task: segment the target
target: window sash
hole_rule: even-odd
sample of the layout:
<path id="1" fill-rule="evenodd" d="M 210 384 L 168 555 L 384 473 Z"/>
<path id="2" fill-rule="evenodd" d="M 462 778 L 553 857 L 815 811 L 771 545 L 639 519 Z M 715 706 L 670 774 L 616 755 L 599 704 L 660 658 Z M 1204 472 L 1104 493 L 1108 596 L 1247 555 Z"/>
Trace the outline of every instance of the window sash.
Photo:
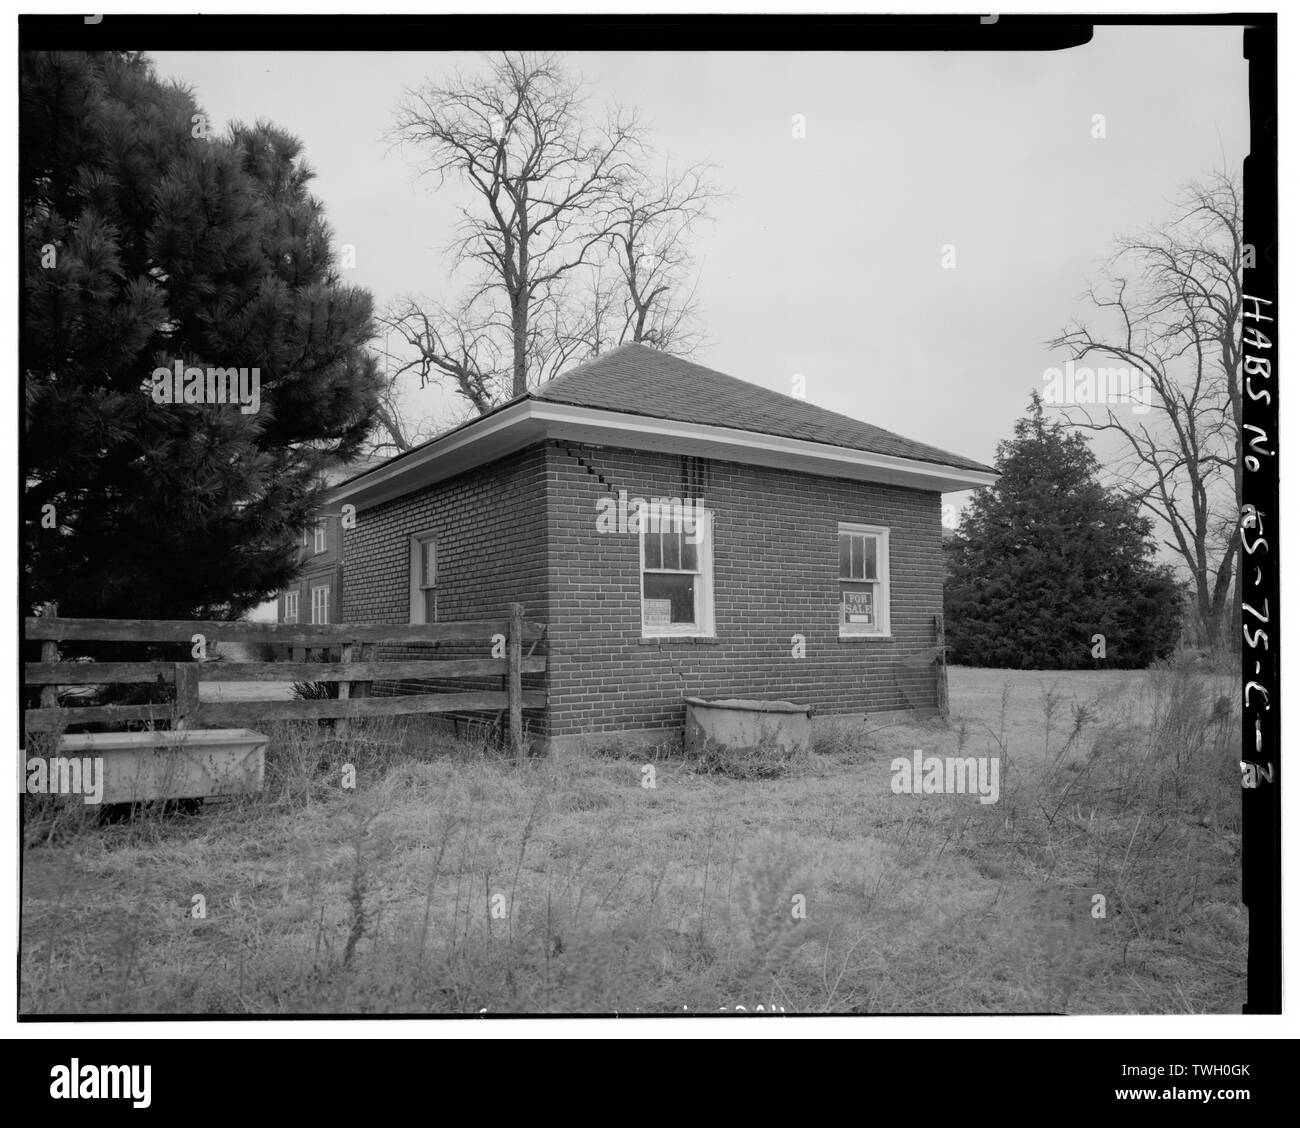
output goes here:
<path id="1" fill-rule="evenodd" d="M 881 606 L 880 581 L 841 581 L 841 602 L 840 617 L 841 627 L 856 628 L 866 631 L 876 631 L 880 630 Z M 864 606 L 860 599 L 851 599 L 849 596 L 870 595 L 870 603 Z"/>
<path id="2" fill-rule="evenodd" d="M 284 601 L 284 623 L 298 623 L 299 607 L 299 595 L 296 591 L 290 593 L 286 593 Z"/>
<path id="3" fill-rule="evenodd" d="M 844 636 L 890 636 L 889 528 L 842 523 L 838 526 L 839 566 L 839 635 Z"/>
<path id="4" fill-rule="evenodd" d="M 641 530 L 641 573 L 639 581 L 643 637 L 674 635 L 713 635 L 711 540 L 711 514 L 700 510 L 695 534 L 679 530 Z M 672 621 L 673 612 L 680 609 L 681 585 L 672 580 L 686 581 L 692 619 Z M 657 594 L 647 595 L 649 589 L 654 589 Z"/>
<path id="5" fill-rule="evenodd" d="M 694 535 L 681 531 L 660 530 L 656 531 L 643 531 L 643 571 L 660 571 L 672 573 L 701 573 L 699 558 L 700 540 L 698 533 Z"/>
<path id="6" fill-rule="evenodd" d="M 327 625 L 329 621 L 329 599 L 330 587 L 325 585 L 311 587 L 311 625 Z"/>
<path id="7" fill-rule="evenodd" d="M 436 536 L 432 533 L 416 533 L 409 538 L 409 555 L 408 576 L 410 592 L 409 620 L 412 624 L 433 623 L 437 621 L 437 559 Z"/>
<path id="8" fill-rule="evenodd" d="M 879 581 L 879 562 L 881 553 L 882 535 L 878 533 L 848 532 L 841 530 L 839 534 L 840 579 L 846 581 Z"/>
<path id="9" fill-rule="evenodd" d="M 642 587 L 643 621 L 646 626 L 658 628 L 697 628 L 701 616 L 700 607 L 701 586 L 694 573 L 663 571 L 648 571 L 643 574 Z M 684 604 L 689 604 L 690 618 L 673 618 Z M 652 581 L 680 581 L 674 583 Z"/>
<path id="10" fill-rule="evenodd" d="M 313 550 L 316 555 L 325 552 L 327 548 L 326 523 L 322 520 L 317 522 L 314 527 L 314 539 Z"/>

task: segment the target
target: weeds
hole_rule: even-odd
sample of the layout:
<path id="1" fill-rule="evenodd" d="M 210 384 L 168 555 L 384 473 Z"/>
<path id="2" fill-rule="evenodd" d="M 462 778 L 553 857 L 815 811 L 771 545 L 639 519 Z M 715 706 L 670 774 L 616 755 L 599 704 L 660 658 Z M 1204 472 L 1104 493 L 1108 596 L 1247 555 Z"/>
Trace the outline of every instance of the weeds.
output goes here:
<path id="1" fill-rule="evenodd" d="M 723 765 L 677 755 L 656 757 L 657 788 L 643 788 L 626 751 L 513 766 L 486 742 L 464 742 L 410 721 L 355 722 L 344 740 L 312 724 L 272 729 L 264 794 L 207 806 L 194 818 L 149 817 L 147 829 L 66 823 L 25 835 L 21 1012 L 26 1014 L 597 1013 L 969 1011 L 1231 1012 L 1239 1008 L 1244 982 L 1245 918 L 1239 899 L 1240 835 L 1235 706 L 1210 674 L 1173 664 L 1098 697 L 1095 682 L 1062 674 L 1046 692 L 1024 677 L 978 688 L 979 712 L 954 702 L 952 727 L 919 724 L 818 736 L 808 769 L 766 774 L 762 762 Z M 984 806 L 966 796 L 896 796 L 889 790 L 889 759 L 924 745 L 928 751 L 1002 757 L 1002 799 Z M 195 890 L 206 896 L 205 920 L 188 911 Z"/>
<path id="2" fill-rule="evenodd" d="M 807 750 L 796 744 L 779 740 L 774 729 L 765 725 L 751 746 L 739 747 L 721 742 L 706 736 L 693 748 L 688 744 L 684 754 L 688 763 L 700 774 L 716 774 L 739 780 L 776 779 L 808 764 Z"/>

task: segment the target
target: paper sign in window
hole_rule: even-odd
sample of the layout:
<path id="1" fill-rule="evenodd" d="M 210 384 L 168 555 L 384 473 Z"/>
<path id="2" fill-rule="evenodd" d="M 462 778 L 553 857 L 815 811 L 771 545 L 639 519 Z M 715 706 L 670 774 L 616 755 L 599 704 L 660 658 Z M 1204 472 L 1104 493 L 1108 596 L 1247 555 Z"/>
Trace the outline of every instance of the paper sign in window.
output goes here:
<path id="1" fill-rule="evenodd" d="M 669 599 L 645 599 L 643 603 L 644 609 L 644 622 L 646 626 L 662 626 L 670 624 L 672 603 Z"/>
<path id="2" fill-rule="evenodd" d="M 874 595 L 871 591 L 843 591 L 845 621 L 851 623 L 857 623 L 874 626 L 875 620 Z"/>

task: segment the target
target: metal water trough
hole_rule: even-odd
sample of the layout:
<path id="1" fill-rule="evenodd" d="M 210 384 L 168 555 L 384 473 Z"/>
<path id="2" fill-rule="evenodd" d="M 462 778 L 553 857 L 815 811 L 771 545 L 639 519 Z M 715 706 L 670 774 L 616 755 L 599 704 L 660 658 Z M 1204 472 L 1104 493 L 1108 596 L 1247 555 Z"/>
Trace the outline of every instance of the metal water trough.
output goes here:
<path id="1" fill-rule="evenodd" d="M 707 742 L 742 753 L 756 753 L 778 749 L 785 756 L 800 756 L 808 752 L 811 742 L 811 718 L 815 708 L 786 701 L 770 701 L 743 699 L 723 699 L 711 701 L 689 696 L 685 699 L 686 711 L 684 742 L 688 754 L 701 754 Z"/>
<path id="2" fill-rule="evenodd" d="M 115 803 L 197 798 L 257 793 L 262 789 L 268 736 L 246 729 L 184 730 L 169 731 L 73 734 L 61 737 L 58 751 L 60 756 L 98 759 L 102 765 L 103 791 L 101 803 Z"/>

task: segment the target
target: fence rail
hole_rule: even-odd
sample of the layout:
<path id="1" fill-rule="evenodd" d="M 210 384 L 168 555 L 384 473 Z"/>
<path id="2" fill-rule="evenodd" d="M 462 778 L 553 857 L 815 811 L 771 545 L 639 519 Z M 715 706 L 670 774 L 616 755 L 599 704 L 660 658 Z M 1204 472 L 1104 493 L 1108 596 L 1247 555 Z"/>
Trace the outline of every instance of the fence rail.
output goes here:
<path id="1" fill-rule="evenodd" d="M 198 663 L 200 682 L 297 681 L 346 682 L 386 680 L 413 680 L 439 677 L 508 676 L 508 659 L 404 660 L 342 663 L 324 662 L 239 662 L 217 661 Z M 23 680 L 30 685 L 138 684 L 172 680 L 174 662 L 56 662 L 52 663 L 25 663 Z M 546 671 L 546 659 L 541 656 L 521 659 L 521 674 L 532 674 Z"/>
<path id="2" fill-rule="evenodd" d="M 350 643 L 372 643 L 399 644 L 481 640 L 509 630 L 510 618 L 415 625 L 362 622 L 351 624 L 308 625 L 235 621 L 207 621 L 66 618 L 54 616 L 26 617 L 25 632 L 28 640 L 76 641 L 190 642 L 194 634 L 203 634 L 207 642 L 267 642 L 306 647 L 335 646 Z M 521 620 L 522 638 L 540 638 L 546 629 L 544 624 Z"/>
<path id="3" fill-rule="evenodd" d="M 343 727 L 353 718 L 431 713 L 492 712 L 508 716 L 510 745 L 517 759 L 525 755 L 521 710 L 545 708 L 545 691 L 523 690 L 520 676 L 546 672 L 546 657 L 523 656 L 521 643 L 543 638 L 546 626 L 524 620 L 522 604 L 511 604 L 508 618 L 408 626 L 379 623 L 308 625 L 210 621 L 164 621 L 61 618 L 50 614 L 25 619 L 26 638 L 42 642 L 41 662 L 24 663 L 24 683 L 41 689 L 41 707 L 24 711 L 28 732 L 54 731 L 79 723 L 171 722 L 176 728 L 284 719 L 334 719 Z M 205 646 L 228 642 L 269 642 L 290 647 L 295 653 L 316 648 L 339 648 L 342 661 L 239 662 L 215 661 L 161 662 L 155 661 L 59 662 L 57 642 L 191 643 L 202 634 Z M 338 697 L 316 700 L 199 701 L 200 682 L 338 682 Z M 162 684 L 173 687 L 173 702 L 136 705 L 58 706 L 57 687 L 105 684 Z M 482 658 L 373 660 L 374 646 L 504 640 L 504 658 Z M 503 676 L 505 689 L 413 694 L 378 698 L 370 695 L 372 682 Z"/>

